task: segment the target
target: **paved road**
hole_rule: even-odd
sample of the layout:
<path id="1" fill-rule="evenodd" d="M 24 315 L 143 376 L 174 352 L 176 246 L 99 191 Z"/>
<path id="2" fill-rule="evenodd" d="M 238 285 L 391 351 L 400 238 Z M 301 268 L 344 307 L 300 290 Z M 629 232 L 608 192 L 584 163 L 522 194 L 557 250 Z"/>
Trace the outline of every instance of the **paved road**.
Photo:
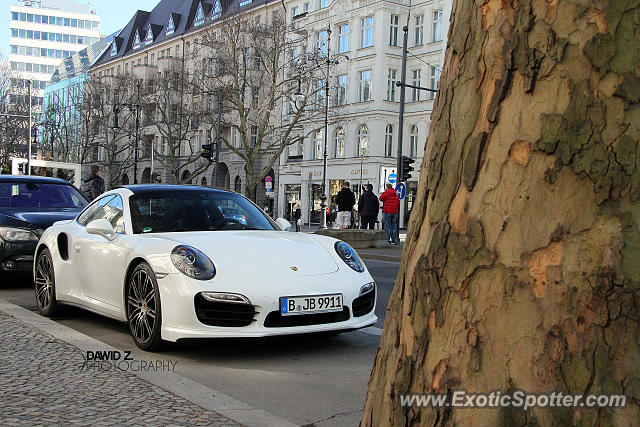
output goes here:
<path id="1" fill-rule="evenodd" d="M 356 426 L 360 419 L 369 375 L 379 340 L 379 329 L 367 332 L 357 331 L 333 337 L 317 336 L 302 336 L 261 339 L 219 340 L 171 345 L 164 351 L 151 357 L 177 361 L 175 372 L 197 382 L 224 392 L 240 400 L 301 425 L 332 426 Z M 69 306 L 55 321 L 65 325 L 122 350 L 130 350 L 138 359 L 149 359 L 150 354 L 137 349 L 130 338 L 126 325 Z M 378 286 L 378 297 L 376 313 L 379 317 L 377 327 L 382 328 L 388 299 L 393 287 L 399 264 L 394 262 L 365 260 Z M 9 280 L 0 279 L 0 298 L 35 311 L 33 292 L 27 277 L 17 277 Z"/>

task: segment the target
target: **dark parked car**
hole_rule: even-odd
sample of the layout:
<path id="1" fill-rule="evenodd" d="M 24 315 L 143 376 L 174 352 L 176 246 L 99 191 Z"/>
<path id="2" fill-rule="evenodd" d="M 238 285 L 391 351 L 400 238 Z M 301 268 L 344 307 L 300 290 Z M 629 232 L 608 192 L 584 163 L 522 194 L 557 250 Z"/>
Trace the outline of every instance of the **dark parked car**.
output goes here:
<path id="1" fill-rule="evenodd" d="M 42 232 L 56 221 L 73 219 L 86 206 L 88 202 L 78 189 L 69 183 L 60 179 L 31 176 L 0 175 L 0 271 L 31 271 L 36 244 Z"/>

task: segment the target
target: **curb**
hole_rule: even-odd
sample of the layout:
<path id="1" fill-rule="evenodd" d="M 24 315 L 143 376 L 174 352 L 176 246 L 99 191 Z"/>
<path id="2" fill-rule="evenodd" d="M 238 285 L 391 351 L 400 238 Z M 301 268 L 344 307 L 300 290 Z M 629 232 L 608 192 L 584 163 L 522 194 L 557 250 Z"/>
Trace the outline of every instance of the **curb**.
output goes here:
<path id="1" fill-rule="evenodd" d="M 381 255 L 377 254 L 361 253 L 359 251 L 358 255 L 363 259 L 368 260 L 366 259 L 373 260 L 395 262 L 399 263 L 401 260 L 401 256 Z"/>
<path id="2" fill-rule="evenodd" d="M 213 411 L 242 425 L 260 427 L 296 426 L 296 424 L 263 410 L 257 409 L 224 393 L 200 384 L 173 372 L 164 372 L 160 375 L 156 375 L 152 372 L 140 371 L 127 371 L 144 380 L 176 395 L 209 411 Z M 118 349 L 33 312 L 0 298 L 0 310 L 11 316 L 36 329 L 52 336 L 85 352 L 100 350 L 114 351 Z"/>

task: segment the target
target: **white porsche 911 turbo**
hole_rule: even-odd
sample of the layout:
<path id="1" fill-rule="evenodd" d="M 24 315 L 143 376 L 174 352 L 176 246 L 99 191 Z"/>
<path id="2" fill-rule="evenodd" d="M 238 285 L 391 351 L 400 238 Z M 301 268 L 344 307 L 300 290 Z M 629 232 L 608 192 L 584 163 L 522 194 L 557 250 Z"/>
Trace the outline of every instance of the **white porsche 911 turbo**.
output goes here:
<path id="1" fill-rule="evenodd" d="M 141 348 L 152 352 L 163 342 L 194 338 L 247 337 L 352 330 L 375 324 L 376 287 L 374 281 L 355 251 L 344 242 L 325 236 L 285 232 L 291 225 L 284 219 L 273 221 L 250 201 L 237 193 L 194 186 L 137 185 L 118 188 L 103 194 L 84 209 L 75 220 L 57 222 L 45 231 L 37 245 L 34 267 L 36 301 L 42 315 L 51 316 L 59 303 L 77 305 L 106 316 L 127 322 L 134 341 Z"/>

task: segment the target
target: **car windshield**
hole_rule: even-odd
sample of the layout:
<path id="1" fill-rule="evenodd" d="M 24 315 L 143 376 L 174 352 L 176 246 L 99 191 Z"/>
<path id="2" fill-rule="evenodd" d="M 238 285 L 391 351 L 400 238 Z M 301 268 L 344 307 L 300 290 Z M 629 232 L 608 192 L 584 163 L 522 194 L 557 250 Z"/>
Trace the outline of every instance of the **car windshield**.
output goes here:
<path id="1" fill-rule="evenodd" d="M 242 196 L 234 193 L 211 191 L 200 189 L 187 190 L 156 190 L 134 194 L 129 200 L 133 230 L 133 234 L 196 231 L 241 230 L 277 230 L 275 223 L 252 203 Z"/>
<path id="2" fill-rule="evenodd" d="M 14 183 L 4 182 L 0 184 L 0 207 L 8 208 L 51 209 L 73 208 L 80 209 L 87 205 L 86 199 L 73 187 L 69 185 L 28 182 Z"/>

